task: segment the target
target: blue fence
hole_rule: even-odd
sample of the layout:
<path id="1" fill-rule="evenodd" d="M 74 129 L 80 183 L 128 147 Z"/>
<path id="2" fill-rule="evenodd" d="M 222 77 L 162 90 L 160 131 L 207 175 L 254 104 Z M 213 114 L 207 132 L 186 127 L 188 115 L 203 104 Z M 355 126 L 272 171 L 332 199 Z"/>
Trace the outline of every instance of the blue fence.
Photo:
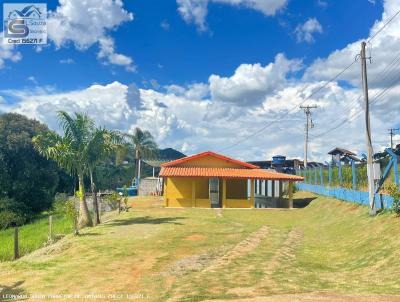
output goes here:
<path id="1" fill-rule="evenodd" d="M 295 184 L 299 190 L 303 190 L 326 196 L 331 197 L 342 200 L 356 203 L 364 205 L 369 205 L 369 197 L 368 192 L 358 191 L 344 188 L 340 187 L 328 187 L 317 185 L 302 183 Z M 393 201 L 392 197 L 382 194 L 375 194 L 375 200 L 376 208 L 388 209 L 392 207 Z"/>

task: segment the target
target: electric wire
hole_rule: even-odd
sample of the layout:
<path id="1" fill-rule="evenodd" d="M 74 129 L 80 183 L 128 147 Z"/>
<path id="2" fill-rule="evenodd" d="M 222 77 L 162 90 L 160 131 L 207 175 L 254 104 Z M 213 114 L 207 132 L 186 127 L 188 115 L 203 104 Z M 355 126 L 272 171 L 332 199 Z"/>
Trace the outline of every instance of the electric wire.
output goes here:
<path id="1" fill-rule="evenodd" d="M 391 61 L 379 75 L 378 78 L 383 82 L 387 80 L 389 76 L 391 76 L 390 72 L 400 65 L 400 51 L 397 56 Z M 345 112 L 351 111 L 357 108 L 359 105 L 358 101 L 361 99 L 361 95 L 360 95 L 354 99 L 349 103 L 354 103 L 351 107 L 346 106 L 341 110 Z M 323 136 L 329 133 L 338 128 L 338 124 L 328 130 L 327 131 L 316 134 L 311 134 L 309 135 L 313 138 L 318 138 Z M 349 118 L 345 118 L 342 122 L 338 123 L 340 124 L 340 126 Z M 333 122 L 337 120 L 335 119 L 330 121 Z M 383 77 L 379 77 L 382 75 L 383 73 Z M 330 124 L 329 121 L 328 124 Z"/>
<path id="2" fill-rule="evenodd" d="M 354 60 L 348 65 L 333 77 L 326 82 L 323 85 L 313 92 L 306 98 L 301 102 L 287 112 L 283 115 L 271 121 L 261 128 L 249 135 L 241 139 L 230 145 L 219 150 L 220 152 L 228 150 L 255 136 L 260 133 L 264 131 L 269 127 L 275 123 L 279 121 L 285 116 L 289 114 L 298 109 L 299 106 L 303 104 L 312 97 L 338 78 L 344 73 L 351 67 L 355 64 L 356 60 Z M 373 35 L 366 42 L 369 43 L 385 29 L 400 13 L 400 10 L 399 10 L 386 21 L 384 25 Z M 308 86 L 304 86 L 303 89 L 299 90 L 298 93 L 303 93 Z"/>

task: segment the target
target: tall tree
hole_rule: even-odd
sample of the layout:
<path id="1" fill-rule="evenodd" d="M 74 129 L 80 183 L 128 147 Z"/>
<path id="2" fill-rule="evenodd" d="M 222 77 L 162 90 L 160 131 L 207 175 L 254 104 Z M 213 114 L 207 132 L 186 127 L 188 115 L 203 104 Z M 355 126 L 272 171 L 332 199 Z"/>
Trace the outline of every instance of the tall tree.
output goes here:
<path id="1" fill-rule="evenodd" d="M 4 198 L 4 202 L 0 202 L 0 212 L 4 212 L 8 208 L 10 213 L 18 213 L 22 215 L 27 219 L 38 213 L 51 207 L 59 182 L 59 170 L 55 164 L 36 152 L 32 143 L 32 137 L 39 134 L 45 133 L 51 131 L 45 125 L 21 115 L 13 113 L 9 113 L 0 115 L 0 199 Z M 19 209 L 17 212 L 17 204 Z"/>
<path id="2" fill-rule="evenodd" d="M 72 117 L 67 113 L 61 110 L 58 115 L 60 125 L 65 135 L 62 137 L 55 133 L 51 132 L 39 135 L 33 138 L 33 142 L 36 150 L 43 155 L 54 160 L 57 164 L 72 175 L 78 175 L 80 207 L 78 223 L 78 227 L 92 226 L 92 222 L 86 201 L 85 194 L 84 177 L 88 170 L 88 160 L 91 149 L 91 142 L 93 138 L 94 122 L 86 114 L 75 113 L 75 117 Z"/>
<path id="3" fill-rule="evenodd" d="M 96 185 L 94 179 L 94 174 L 95 168 L 120 146 L 122 142 L 121 136 L 118 132 L 109 130 L 102 128 L 94 128 L 92 134 L 92 136 L 89 143 L 88 148 L 88 156 L 87 161 L 88 171 L 90 178 L 92 195 L 93 199 L 93 205 L 95 216 L 95 222 L 96 224 L 100 223 L 100 218 L 98 206 Z"/>
<path id="4" fill-rule="evenodd" d="M 127 136 L 130 138 L 130 143 L 134 150 L 135 156 L 135 176 L 137 180 L 140 173 L 140 162 L 143 157 L 150 157 L 154 156 L 157 152 L 157 145 L 152 135 L 149 131 L 140 129 L 138 127 L 134 129 L 134 133 Z"/>

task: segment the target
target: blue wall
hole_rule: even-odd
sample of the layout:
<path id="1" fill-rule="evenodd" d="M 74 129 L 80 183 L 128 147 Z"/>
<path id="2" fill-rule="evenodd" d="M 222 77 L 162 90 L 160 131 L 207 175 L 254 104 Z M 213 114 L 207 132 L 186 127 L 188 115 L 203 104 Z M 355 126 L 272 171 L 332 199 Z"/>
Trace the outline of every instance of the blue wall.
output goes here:
<path id="1" fill-rule="evenodd" d="M 330 188 L 322 186 L 302 183 L 297 183 L 296 186 L 299 190 L 303 190 L 312 192 L 317 194 L 335 198 L 346 201 L 370 206 L 369 205 L 368 196 L 369 198 L 368 192 L 357 191 L 338 187 L 336 188 Z M 390 196 L 381 194 L 375 194 L 375 200 L 376 208 L 383 208 L 388 209 L 392 207 L 393 200 Z"/>

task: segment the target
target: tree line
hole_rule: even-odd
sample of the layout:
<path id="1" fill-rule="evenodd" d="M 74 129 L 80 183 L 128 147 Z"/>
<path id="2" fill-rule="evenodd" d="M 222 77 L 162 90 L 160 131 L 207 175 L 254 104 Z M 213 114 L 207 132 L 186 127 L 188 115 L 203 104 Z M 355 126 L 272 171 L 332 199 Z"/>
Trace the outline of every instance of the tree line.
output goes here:
<path id="1" fill-rule="evenodd" d="M 76 195 L 80 199 L 78 224 L 80 228 L 93 225 L 93 221 L 86 202 L 86 192 L 88 187 L 95 198 L 97 189 L 96 181 L 99 181 L 101 188 L 115 188 L 107 185 L 124 184 L 129 184 L 133 175 L 138 176 L 138 162 L 144 156 L 149 157 L 157 155 L 157 146 L 151 133 L 137 128 L 130 134 L 125 133 L 96 126 L 95 121 L 85 114 L 79 113 L 71 115 L 61 110 L 57 115 L 62 133 L 58 134 L 39 122 L 15 113 L 8 113 L 0 116 L 0 228 L 22 224 L 35 217 L 35 215 L 51 208 L 56 192 L 64 192 Z M 99 222 L 97 203 L 94 199 L 94 223 Z M 109 178 L 113 174 L 118 180 L 111 183 Z M 130 164 L 126 166 L 127 158 Z"/>

